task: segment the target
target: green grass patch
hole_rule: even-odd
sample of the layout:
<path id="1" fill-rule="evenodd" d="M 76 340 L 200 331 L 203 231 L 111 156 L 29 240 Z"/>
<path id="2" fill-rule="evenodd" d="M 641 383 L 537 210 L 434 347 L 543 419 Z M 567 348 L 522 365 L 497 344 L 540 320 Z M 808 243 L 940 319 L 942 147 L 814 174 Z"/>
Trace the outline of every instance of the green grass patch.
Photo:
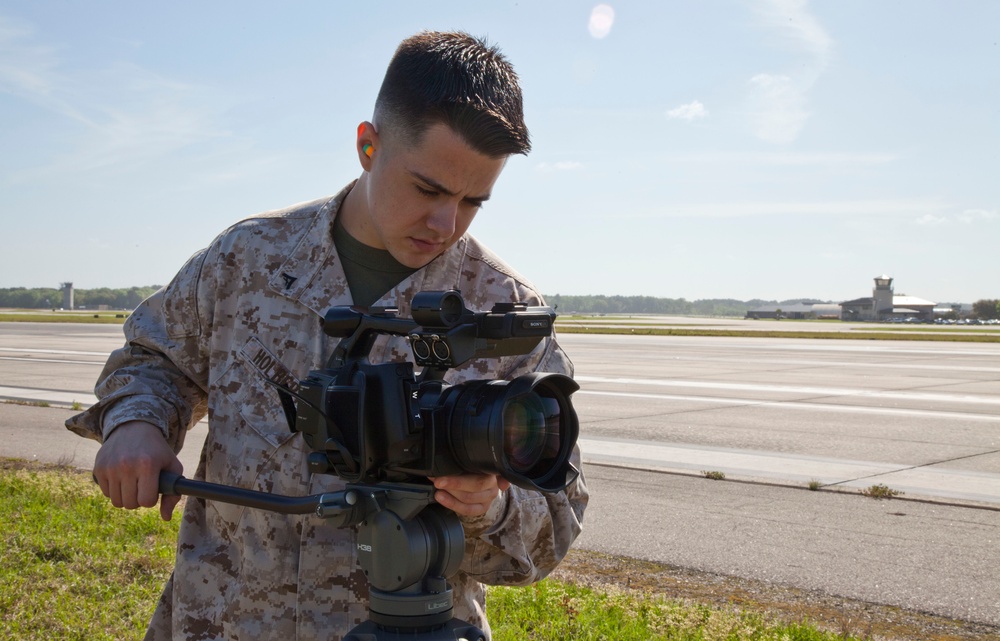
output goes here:
<path id="1" fill-rule="evenodd" d="M 0 640 L 40 640 L 44 639 L 110 641 L 141 638 L 172 565 L 179 518 L 168 524 L 160 520 L 157 510 L 124 511 L 114 508 L 85 473 L 0 459 L 0 583 Z"/>
<path id="2" fill-rule="evenodd" d="M 930 332 L 941 333 L 960 333 L 979 332 L 1000 334 L 1000 327 L 993 325 L 969 325 L 965 326 L 943 325 L 916 325 L 912 326 L 895 324 L 886 326 L 890 328 L 892 332 L 921 332 L 926 333 Z M 868 330 L 857 328 L 851 328 L 857 331 L 866 331 Z"/>
<path id="3" fill-rule="evenodd" d="M 0 640 L 21 641 L 61 640 L 114 641 L 141 638 L 172 566 L 179 519 L 162 523 L 155 508 L 127 511 L 113 508 L 84 471 L 0 458 L 0 586 Z M 606 586 L 592 587 L 550 579 L 529 587 L 491 587 L 488 591 L 488 604 L 495 641 L 563 641 L 738 640 L 829 641 L 859 638 L 824 631 L 806 623 L 789 623 L 770 615 L 676 599 L 672 600 L 645 592 Z"/>
<path id="4" fill-rule="evenodd" d="M 612 588 L 593 589 L 575 584 L 547 580 L 526 588 L 489 588 L 488 608 L 495 641 L 635 641 L 851 641 L 862 637 L 821 630 L 806 622 L 788 623 L 763 614 L 743 611 L 733 607 L 719 607 L 648 595 L 642 592 Z"/>
<path id="5" fill-rule="evenodd" d="M 0 312 L 0 322 L 27 322 L 50 323 L 120 324 L 124 323 L 130 312 L 121 312 L 36 312 L 20 311 L 22 312 Z"/>

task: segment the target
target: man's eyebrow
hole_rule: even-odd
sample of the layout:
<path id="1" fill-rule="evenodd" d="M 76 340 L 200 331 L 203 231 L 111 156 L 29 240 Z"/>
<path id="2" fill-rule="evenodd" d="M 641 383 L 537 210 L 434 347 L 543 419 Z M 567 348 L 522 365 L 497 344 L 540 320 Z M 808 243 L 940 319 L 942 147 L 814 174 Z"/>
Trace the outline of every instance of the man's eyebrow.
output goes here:
<path id="1" fill-rule="evenodd" d="M 415 171 L 410 170 L 410 174 L 434 190 L 449 196 L 454 196 L 457 194 L 436 181 Z M 462 199 L 468 202 L 478 206 L 490 199 L 491 195 L 490 193 L 480 196 L 467 196 Z"/>

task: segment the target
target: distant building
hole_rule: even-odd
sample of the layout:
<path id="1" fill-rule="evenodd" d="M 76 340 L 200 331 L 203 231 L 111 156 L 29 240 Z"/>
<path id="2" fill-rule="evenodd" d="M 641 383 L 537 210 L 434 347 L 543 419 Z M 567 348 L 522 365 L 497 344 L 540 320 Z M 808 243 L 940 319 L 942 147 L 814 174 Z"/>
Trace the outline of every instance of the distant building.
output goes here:
<path id="1" fill-rule="evenodd" d="M 62 309 L 69 310 L 74 310 L 74 296 L 73 283 L 71 282 L 61 283 L 63 299 L 62 304 Z"/>
<path id="2" fill-rule="evenodd" d="M 928 321 L 933 320 L 935 303 L 918 297 L 902 295 L 896 296 L 892 286 L 893 278 L 886 275 L 874 278 L 875 284 L 872 297 L 855 299 L 841 303 L 841 320 L 850 321 L 883 321 L 897 318 L 902 319 L 911 318 Z"/>
<path id="3" fill-rule="evenodd" d="M 793 319 L 802 319 L 813 318 L 813 304 L 791 304 L 789 305 L 768 305 L 756 308 L 747 312 L 745 318 L 751 319 L 778 318 Z"/>
<path id="4" fill-rule="evenodd" d="M 841 303 L 841 312 L 840 319 L 846 321 L 872 321 L 876 320 L 876 316 L 875 298 L 861 298 Z"/>
<path id="5" fill-rule="evenodd" d="M 797 303 L 799 304 L 767 305 L 747 311 L 745 318 L 750 319 L 775 319 L 779 317 L 785 319 L 840 319 L 841 305 L 833 303 Z"/>
<path id="6" fill-rule="evenodd" d="M 813 317 L 817 319 L 840 319 L 841 309 L 840 304 L 831 303 L 817 303 L 812 306 Z"/>
<path id="7" fill-rule="evenodd" d="M 750 310 L 745 314 L 748 319 L 782 318 L 789 319 L 839 319 L 845 321 L 866 321 L 871 322 L 910 318 L 928 321 L 953 310 L 935 309 L 936 303 L 918 297 L 894 294 L 892 277 L 885 275 L 874 278 L 875 284 L 871 297 L 860 298 L 836 304 L 826 303 L 807 304 L 767 305 Z"/>
<path id="8" fill-rule="evenodd" d="M 916 318 L 929 321 L 934 319 L 934 309 L 937 303 L 913 296 L 894 296 L 892 314 L 887 318 Z"/>

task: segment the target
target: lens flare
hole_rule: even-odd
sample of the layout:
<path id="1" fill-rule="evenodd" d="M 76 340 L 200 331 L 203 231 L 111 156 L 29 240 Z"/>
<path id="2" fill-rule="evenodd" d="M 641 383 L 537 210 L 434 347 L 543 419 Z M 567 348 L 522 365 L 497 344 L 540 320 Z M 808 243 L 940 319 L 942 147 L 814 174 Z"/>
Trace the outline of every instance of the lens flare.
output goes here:
<path id="1" fill-rule="evenodd" d="M 614 10 L 610 5 L 604 4 L 599 4 L 593 8 L 590 17 L 588 27 L 590 34 L 597 39 L 602 39 L 609 35 L 615 19 L 615 14 Z"/>

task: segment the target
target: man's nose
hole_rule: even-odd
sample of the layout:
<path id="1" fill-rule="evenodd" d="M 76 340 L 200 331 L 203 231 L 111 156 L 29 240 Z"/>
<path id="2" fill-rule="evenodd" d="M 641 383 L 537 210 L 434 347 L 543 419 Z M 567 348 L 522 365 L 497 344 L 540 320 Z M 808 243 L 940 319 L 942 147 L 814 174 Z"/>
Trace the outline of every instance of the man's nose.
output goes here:
<path id="1" fill-rule="evenodd" d="M 427 222 L 427 226 L 441 238 L 450 238 L 455 232 L 458 213 L 458 202 L 447 201 L 437 205 L 428 217 Z"/>

